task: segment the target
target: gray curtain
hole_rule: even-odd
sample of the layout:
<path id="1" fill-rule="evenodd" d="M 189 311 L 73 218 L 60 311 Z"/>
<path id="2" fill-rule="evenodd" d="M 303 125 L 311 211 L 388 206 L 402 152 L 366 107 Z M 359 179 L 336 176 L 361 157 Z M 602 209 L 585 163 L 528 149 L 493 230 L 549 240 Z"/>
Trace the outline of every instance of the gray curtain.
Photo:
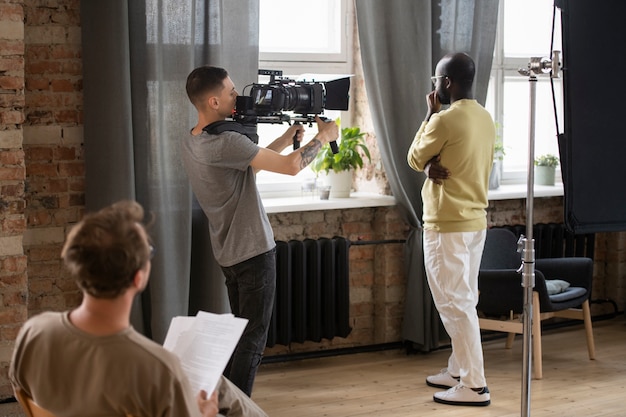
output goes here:
<path id="1" fill-rule="evenodd" d="M 200 309 L 217 312 L 228 311 L 228 304 L 222 276 L 212 257 L 206 219 L 193 197 L 178 154 L 178 142 L 196 122 L 195 113 L 185 94 L 185 79 L 194 67 L 206 64 L 221 66 L 229 70 L 232 79 L 240 88 L 257 80 L 258 56 L 258 0 L 221 1 L 217 0 L 82 0 L 81 6 L 84 94 L 84 122 L 86 181 L 86 210 L 92 211 L 122 199 L 135 199 L 155 217 L 150 232 L 157 250 L 153 263 L 149 287 L 134 306 L 132 320 L 135 327 L 158 342 L 163 342 L 171 318 L 177 315 L 193 315 Z"/>
<path id="2" fill-rule="evenodd" d="M 405 310 L 402 333 L 405 340 L 413 343 L 417 349 L 427 351 L 437 347 L 445 336 L 432 300 L 426 279 L 423 262 L 421 220 L 422 212 L 421 189 L 425 176 L 409 168 L 406 159 L 407 151 L 427 111 L 426 96 L 432 89 L 430 77 L 438 60 L 448 52 L 465 51 L 473 57 L 477 65 L 476 98 L 484 105 L 492 61 L 499 0 L 356 0 L 358 30 L 366 89 L 382 159 L 391 188 L 406 221 L 412 227 L 405 248 L 407 281 Z"/>

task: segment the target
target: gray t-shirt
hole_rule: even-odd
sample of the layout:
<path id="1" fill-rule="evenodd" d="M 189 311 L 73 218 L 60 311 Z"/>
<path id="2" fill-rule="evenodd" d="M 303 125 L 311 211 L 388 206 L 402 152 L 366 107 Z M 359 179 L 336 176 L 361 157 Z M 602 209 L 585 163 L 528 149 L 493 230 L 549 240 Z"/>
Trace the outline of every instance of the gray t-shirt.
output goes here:
<path id="1" fill-rule="evenodd" d="M 271 250 L 275 245 L 272 228 L 263 206 L 256 184 L 254 170 L 249 164 L 259 151 L 259 147 L 248 138 L 240 133 L 227 131 L 217 135 L 209 134 L 203 131 L 199 136 L 189 134 L 181 141 L 181 153 L 184 167 L 190 180 L 193 191 L 208 220 L 213 252 L 218 263 L 226 268 Z"/>

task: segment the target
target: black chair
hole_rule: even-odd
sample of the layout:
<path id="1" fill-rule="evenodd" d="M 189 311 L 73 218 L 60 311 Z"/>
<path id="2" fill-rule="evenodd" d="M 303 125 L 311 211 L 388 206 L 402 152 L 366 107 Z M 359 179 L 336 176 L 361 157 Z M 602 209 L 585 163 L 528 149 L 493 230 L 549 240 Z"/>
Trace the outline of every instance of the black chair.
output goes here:
<path id="1" fill-rule="evenodd" d="M 533 320 L 532 324 L 534 379 L 542 379 L 541 321 L 553 317 L 584 320 L 589 358 L 595 359 L 595 350 L 589 304 L 592 286 L 593 260 L 585 257 L 566 257 L 566 258 L 535 259 L 535 283 L 533 291 Z M 508 332 L 506 347 L 511 349 L 515 334 L 523 334 L 523 324 L 522 320 L 524 291 L 522 284 L 522 275 L 516 271 L 522 265 L 521 256 L 518 250 L 518 239 L 512 231 L 504 228 L 493 228 L 488 230 L 479 275 L 479 300 L 478 305 L 480 328 L 486 330 Z M 547 289 L 564 282 L 570 283 L 568 288 L 556 293 Z"/>

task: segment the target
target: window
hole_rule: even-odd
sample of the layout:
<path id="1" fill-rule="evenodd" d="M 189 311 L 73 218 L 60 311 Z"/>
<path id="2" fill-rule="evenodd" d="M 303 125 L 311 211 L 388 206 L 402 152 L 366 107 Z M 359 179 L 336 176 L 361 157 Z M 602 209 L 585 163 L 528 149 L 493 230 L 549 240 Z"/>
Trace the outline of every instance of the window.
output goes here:
<path id="1" fill-rule="evenodd" d="M 500 5 L 498 30 L 491 78 L 486 106 L 498 124 L 506 154 L 503 161 L 505 182 L 520 182 L 527 177 L 530 97 L 529 77 L 518 74 L 519 68 L 527 68 L 531 57 L 551 58 L 550 46 L 552 34 L 553 2 L 542 0 L 530 0 L 522 2 L 514 2 L 501 0 Z M 537 76 L 535 116 L 535 155 L 550 153 L 558 155 L 557 133 L 553 100 L 549 74 Z M 562 83 L 560 78 L 553 80 L 559 126 L 562 127 Z M 559 9 L 556 15 L 553 50 L 562 50 L 561 46 Z"/>
<path id="2" fill-rule="evenodd" d="M 352 27 L 353 17 L 352 2 L 345 0 L 260 0 L 260 21 L 259 46 L 260 54 L 259 69 L 283 70 L 283 76 L 298 80 L 302 74 L 350 74 L 352 66 L 351 58 L 352 50 L 347 47 L 352 44 Z M 264 171 L 259 172 L 257 176 L 258 187 L 263 196 L 278 196 L 299 195 L 302 184 L 316 176 L 310 168 L 305 168 L 295 177 Z M 288 124 L 269 124 L 259 123 L 256 128 L 259 135 L 259 145 L 264 147 L 286 131 Z M 350 122 L 350 112 L 345 112 L 325 110 L 323 116 L 329 119 L 341 119 L 344 126 Z M 302 143 L 306 143 L 318 132 L 315 124 L 305 127 L 305 136 Z M 259 76 L 259 83 L 268 83 L 269 76 Z M 293 149 L 289 147 L 283 153 L 290 153 Z M 315 81 L 307 76 L 306 81 Z"/>
<path id="3" fill-rule="evenodd" d="M 312 1 L 308 0 L 260 0 L 260 23 L 259 44 L 261 59 L 275 61 L 312 61 L 345 62 L 347 54 L 347 47 L 345 35 L 345 22 L 343 18 L 346 14 L 344 1 L 339 0 Z"/>

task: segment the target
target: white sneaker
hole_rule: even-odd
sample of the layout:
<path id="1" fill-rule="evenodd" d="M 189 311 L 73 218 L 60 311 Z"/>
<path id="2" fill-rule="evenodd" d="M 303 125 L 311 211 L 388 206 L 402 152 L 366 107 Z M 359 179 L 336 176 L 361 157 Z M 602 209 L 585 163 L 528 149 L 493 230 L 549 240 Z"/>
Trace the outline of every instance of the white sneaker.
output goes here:
<path id="1" fill-rule="evenodd" d="M 450 374 L 446 367 L 439 372 L 441 373 L 429 376 L 425 379 L 428 386 L 445 389 L 451 388 L 459 384 L 460 380 L 460 377 L 455 377 Z"/>
<path id="2" fill-rule="evenodd" d="M 490 393 L 487 387 L 480 388 L 479 391 L 460 384 L 459 384 L 445 391 L 435 393 L 433 397 L 434 401 L 439 403 L 451 405 L 474 406 L 488 406 L 490 403 Z"/>

